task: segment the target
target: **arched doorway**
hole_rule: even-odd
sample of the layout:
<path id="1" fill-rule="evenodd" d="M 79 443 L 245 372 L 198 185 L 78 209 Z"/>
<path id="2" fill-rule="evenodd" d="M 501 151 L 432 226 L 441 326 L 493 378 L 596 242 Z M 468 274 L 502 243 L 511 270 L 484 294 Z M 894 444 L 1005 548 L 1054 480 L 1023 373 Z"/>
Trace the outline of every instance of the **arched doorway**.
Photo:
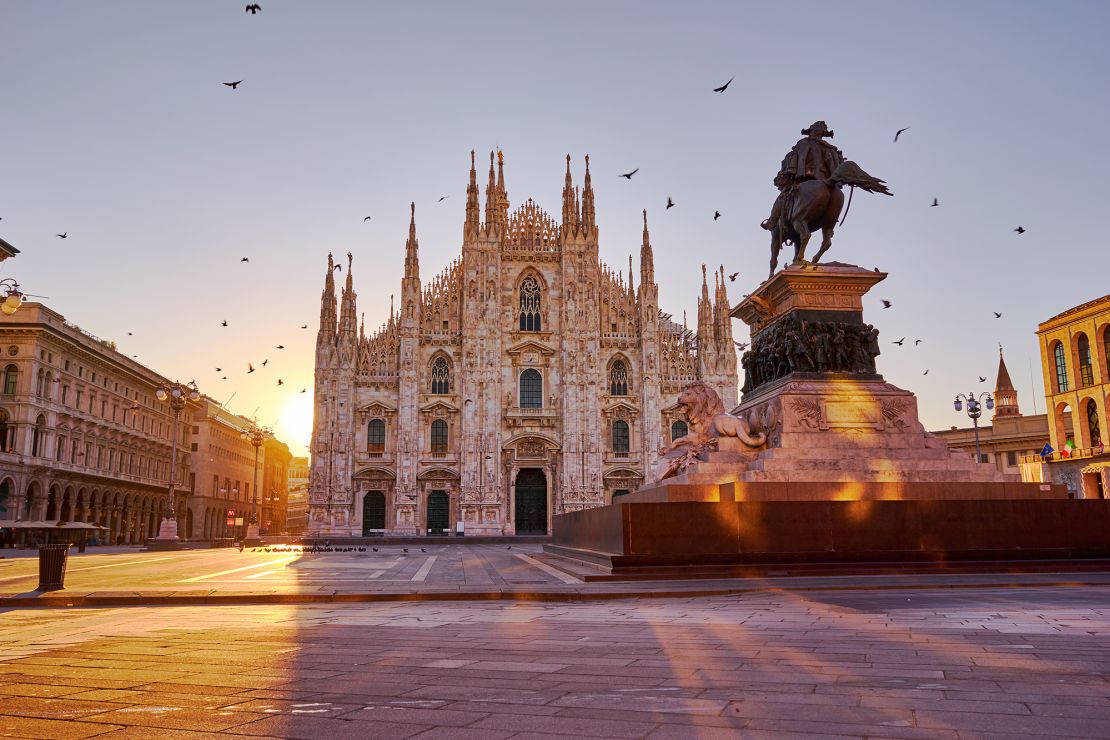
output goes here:
<path id="1" fill-rule="evenodd" d="M 385 497 L 383 491 L 369 491 L 363 496 L 362 536 L 368 536 L 382 532 L 385 528 Z"/>
<path id="2" fill-rule="evenodd" d="M 515 493 L 515 531 L 517 535 L 547 535 L 547 482 L 543 470 L 535 468 L 527 468 L 519 471 L 516 478 Z"/>
<path id="3" fill-rule="evenodd" d="M 450 502 L 447 493 L 442 490 L 430 491 L 427 500 L 427 534 L 445 534 L 449 526 L 449 516 Z"/>

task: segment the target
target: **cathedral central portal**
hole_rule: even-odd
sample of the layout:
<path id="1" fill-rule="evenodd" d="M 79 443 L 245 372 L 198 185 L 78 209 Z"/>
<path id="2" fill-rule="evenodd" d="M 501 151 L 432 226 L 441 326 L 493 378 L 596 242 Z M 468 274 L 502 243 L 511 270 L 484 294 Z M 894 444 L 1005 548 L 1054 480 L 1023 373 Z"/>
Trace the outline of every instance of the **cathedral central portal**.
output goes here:
<path id="1" fill-rule="evenodd" d="M 483 213 L 473 156 L 466 193 L 460 256 L 427 283 L 421 279 L 414 207 L 410 220 L 398 306 L 375 331 L 359 324 L 350 253 L 341 294 L 337 296 L 336 265 L 329 254 L 317 341 L 308 533 L 315 535 L 413 535 L 463 532 L 467 535 L 548 534 L 551 515 L 608 504 L 613 498 L 653 480 L 657 450 L 687 432 L 676 399 L 684 385 L 699 379 L 716 389 L 729 409 L 738 402 L 737 357 L 732 337 L 724 271 L 715 271 L 712 289 L 703 265 L 696 330 L 660 311 L 646 211 L 637 273 L 630 255 L 627 274 L 600 261 L 594 197 L 588 159 L 581 188 L 573 183 L 568 156 L 559 222 L 530 200 L 510 212 L 503 163 L 492 155 Z"/>

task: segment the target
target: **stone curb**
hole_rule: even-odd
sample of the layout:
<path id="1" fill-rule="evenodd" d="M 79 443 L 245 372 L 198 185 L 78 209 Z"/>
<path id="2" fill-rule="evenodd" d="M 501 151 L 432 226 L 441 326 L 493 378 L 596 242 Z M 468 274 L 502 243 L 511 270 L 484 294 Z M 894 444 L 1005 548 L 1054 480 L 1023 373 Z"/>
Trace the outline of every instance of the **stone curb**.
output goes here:
<path id="1" fill-rule="evenodd" d="M 1023 582 L 1003 581 L 992 583 L 902 583 L 826 585 L 809 583 L 792 586 L 788 584 L 741 585 L 736 587 L 624 591 L 488 591 L 480 592 L 446 591 L 307 594 L 243 593 L 230 594 L 206 593 L 71 595 L 55 592 L 38 595 L 21 595 L 0 597 L 0 608 L 118 607 L 125 606 L 190 606 L 336 604 L 353 603 L 487 601 L 556 602 L 713 597 L 766 592 L 886 591 L 1004 588 L 1043 588 L 1110 587 L 1110 579 L 1103 581 L 1064 580 Z"/>

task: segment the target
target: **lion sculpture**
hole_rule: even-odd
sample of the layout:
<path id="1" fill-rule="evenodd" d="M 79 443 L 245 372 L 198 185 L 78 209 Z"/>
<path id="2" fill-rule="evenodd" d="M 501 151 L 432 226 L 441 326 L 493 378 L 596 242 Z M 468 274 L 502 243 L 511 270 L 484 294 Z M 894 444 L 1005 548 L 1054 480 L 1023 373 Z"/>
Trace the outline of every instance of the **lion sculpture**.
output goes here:
<path id="1" fill-rule="evenodd" d="M 763 446 L 767 439 L 763 432 L 753 433 L 745 419 L 726 413 L 721 398 L 715 390 L 703 382 L 695 382 L 685 386 L 678 399 L 678 405 L 686 417 L 688 426 L 688 433 L 660 451 L 662 457 L 683 447 L 700 448 L 707 444 L 715 444 L 720 437 L 735 437 L 747 447 L 756 448 Z"/>

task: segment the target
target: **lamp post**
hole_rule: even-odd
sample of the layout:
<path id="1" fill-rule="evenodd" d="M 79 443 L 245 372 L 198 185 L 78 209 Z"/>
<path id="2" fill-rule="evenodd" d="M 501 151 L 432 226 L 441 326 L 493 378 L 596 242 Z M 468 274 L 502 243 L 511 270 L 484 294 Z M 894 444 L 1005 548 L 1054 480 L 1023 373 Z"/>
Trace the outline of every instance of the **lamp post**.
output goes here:
<path id="1" fill-rule="evenodd" d="M 196 401 L 201 397 L 194 385 L 175 382 L 158 388 L 155 394 L 159 401 L 169 401 L 173 416 L 171 456 L 166 513 L 160 524 L 157 540 L 177 543 L 178 539 L 175 500 L 176 466 L 176 455 L 179 420 L 180 413 L 188 401 Z"/>
<path id="2" fill-rule="evenodd" d="M 18 283 L 10 278 L 0 280 L 0 288 L 6 292 L 3 300 L 0 304 L 0 310 L 6 315 L 13 315 L 19 308 L 25 295 L 20 291 Z"/>
<path id="3" fill-rule="evenodd" d="M 963 411 L 963 403 L 966 402 L 967 406 L 966 414 L 972 419 L 975 433 L 976 457 L 976 463 L 981 462 L 980 443 L 978 420 L 981 416 L 983 404 L 988 411 L 994 409 L 994 400 L 989 392 L 985 391 L 977 395 L 973 392 L 966 394 L 957 394 L 953 404 L 955 411 Z"/>
<path id="4" fill-rule="evenodd" d="M 251 421 L 249 427 L 241 433 L 241 438 L 250 442 L 255 449 L 253 481 L 251 497 L 251 507 L 250 516 L 245 537 L 245 544 L 256 544 L 260 541 L 257 511 L 258 473 L 259 450 L 265 440 L 273 436 L 272 432 L 269 428 L 259 426 L 256 421 Z"/>

